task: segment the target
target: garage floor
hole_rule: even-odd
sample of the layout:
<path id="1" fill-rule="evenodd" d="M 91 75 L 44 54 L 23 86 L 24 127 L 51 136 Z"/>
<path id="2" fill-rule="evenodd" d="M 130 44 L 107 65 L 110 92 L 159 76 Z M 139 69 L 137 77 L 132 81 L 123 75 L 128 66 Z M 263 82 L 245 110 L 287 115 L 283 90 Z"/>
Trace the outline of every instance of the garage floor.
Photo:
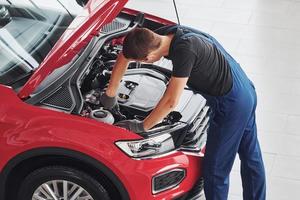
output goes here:
<path id="1" fill-rule="evenodd" d="M 183 0 L 177 0 L 177 5 L 182 24 L 191 26 L 210 33 L 217 38 L 240 63 L 255 84 L 258 95 L 257 121 L 259 132 L 259 136 L 267 173 L 267 200 L 288 200 L 299 199 L 300 193 L 300 133 L 298 125 L 300 125 L 300 13 L 300 0 Z M 173 7 L 172 0 L 131 0 L 127 6 L 158 15 L 175 21 L 176 17 Z M 239 161 L 237 157 L 231 176 L 230 200 L 242 200 L 241 183 L 239 173 Z"/>

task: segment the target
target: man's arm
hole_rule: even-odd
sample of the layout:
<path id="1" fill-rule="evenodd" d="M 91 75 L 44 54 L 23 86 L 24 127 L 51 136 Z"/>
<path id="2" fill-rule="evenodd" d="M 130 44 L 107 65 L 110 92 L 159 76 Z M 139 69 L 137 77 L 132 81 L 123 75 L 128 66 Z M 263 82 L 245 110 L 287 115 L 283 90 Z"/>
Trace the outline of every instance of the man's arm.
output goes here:
<path id="1" fill-rule="evenodd" d="M 110 97 L 115 97 L 121 80 L 128 66 L 129 60 L 125 58 L 122 52 L 120 52 L 117 59 L 114 67 L 113 68 L 111 77 L 109 83 L 109 85 L 106 91 L 106 95 Z"/>
<path id="2" fill-rule="evenodd" d="M 169 84 L 163 96 L 157 105 L 153 110 L 147 117 L 143 122 L 144 128 L 147 131 L 158 123 L 163 120 L 163 118 L 167 116 L 177 105 L 179 101 L 181 95 L 187 82 L 188 78 L 188 77 L 185 78 L 171 77 Z"/>

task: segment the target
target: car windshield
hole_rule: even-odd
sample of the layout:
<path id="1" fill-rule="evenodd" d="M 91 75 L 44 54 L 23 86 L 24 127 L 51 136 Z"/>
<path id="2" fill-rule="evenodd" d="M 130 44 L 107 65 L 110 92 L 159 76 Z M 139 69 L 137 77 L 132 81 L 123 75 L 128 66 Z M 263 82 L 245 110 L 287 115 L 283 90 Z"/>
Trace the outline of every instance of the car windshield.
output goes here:
<path id="1" fill-rule="evenodd" d="M 0 0 L 0 84 L 10 85 L 14 88 L 19 87 L 29 78 L 33 70 L 37 68 L 75 17 L 82 9 L 77 0 Z"/>

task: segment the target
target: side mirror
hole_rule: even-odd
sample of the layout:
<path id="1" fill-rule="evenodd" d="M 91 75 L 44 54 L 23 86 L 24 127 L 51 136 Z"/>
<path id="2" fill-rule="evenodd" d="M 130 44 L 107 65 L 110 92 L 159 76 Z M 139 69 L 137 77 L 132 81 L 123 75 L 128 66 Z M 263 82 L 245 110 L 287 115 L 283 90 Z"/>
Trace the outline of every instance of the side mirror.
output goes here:
<path id="1" fill-rule="evenodd" d="M 80 6 L 84 7 L 87 3 L 89 0 L 76 0 L 76 1 Z"/>

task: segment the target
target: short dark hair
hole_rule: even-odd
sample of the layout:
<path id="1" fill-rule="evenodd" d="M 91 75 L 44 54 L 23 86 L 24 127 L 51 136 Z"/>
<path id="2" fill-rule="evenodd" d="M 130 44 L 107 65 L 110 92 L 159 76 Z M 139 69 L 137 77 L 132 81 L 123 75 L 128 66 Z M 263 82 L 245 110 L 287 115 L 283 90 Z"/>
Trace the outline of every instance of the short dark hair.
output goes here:
<path id="1" fill-rule="evenodd" d="M 128 59 L 145 59 L 150 52 L 151 51 L 156 49 L 160 46 L 161 42 L 161 39 L 155 35 L 155 33 L 150 30 L 146 28 L 135 28 L 135 29 L 129 32 L 125 38 L 123 44 L 123 55 Z"/>

